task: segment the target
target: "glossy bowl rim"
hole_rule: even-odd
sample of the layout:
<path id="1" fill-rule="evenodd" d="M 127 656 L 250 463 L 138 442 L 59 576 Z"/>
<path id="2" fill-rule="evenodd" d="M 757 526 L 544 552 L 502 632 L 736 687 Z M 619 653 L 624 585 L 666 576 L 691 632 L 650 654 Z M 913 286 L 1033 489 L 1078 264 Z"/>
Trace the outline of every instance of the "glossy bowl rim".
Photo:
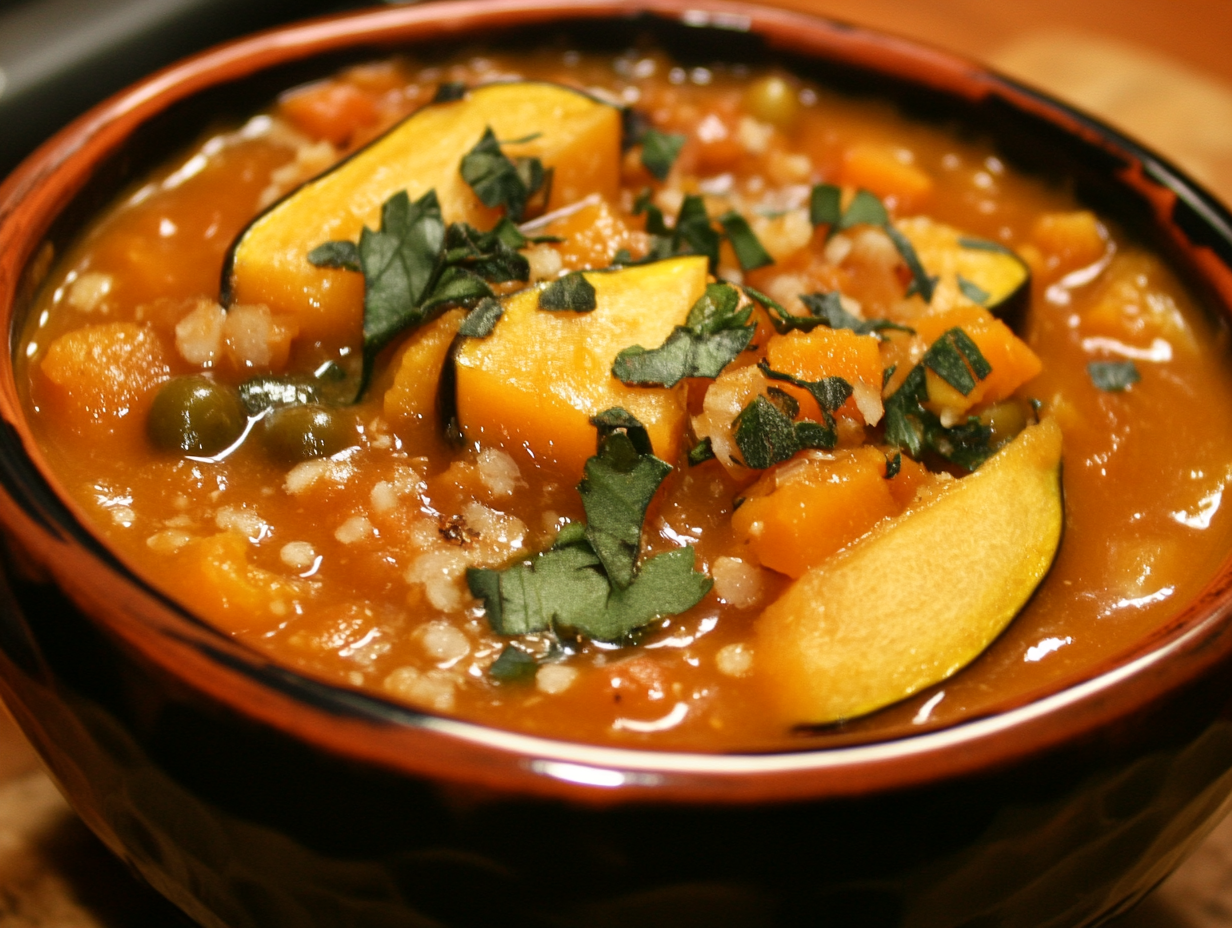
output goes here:
<path id="1" fill-rule="evenodd" d="M 925 784 L 1023 760 L 1124 720 L 1218 664 L 1232 660 L 1232 570 L 1227 563 L 1145 652 L 1087 669 L 1087 678 L 1004 712 L 915 735 L 846 746 L 757 754 L 705 754 L 590 745 L 510 732 L 452 718 L 435 717 L 314 681 L 277 666 L 199 622 L 137 579 L 42 526 L 6 493 L 0 496 L 0 520 L 48 565 L 60 584 L 88 601 L 95 598 L 67 563 L 83 554 L 98 559 L 112 603 L 105 624 L 126 644 L 231 710 L 337 754 L 403 772 L 594 802 L 664 800 L 739 802 L 859 794 Z M 644 15 L 687 25 L 758 33 L 773 46 L 812 56 L 828 54 L 844 62 L 964 98 L 995 92 L 1092 143 L 1126 157 L 1130 166 L 1124 179 L 1152 198 L 1159 215 L 1185 202 L 1232 254 L 1232 219 L 1221 204 L 1165 161 L 1106 125 L 972 62 L 904 39 L 791 11 L 715 0 L 454 0 L 444 3 L 354 12 L 281 27 L 216 47 L 162 70 L 93 108 L 40 147 L 0 187 L 0 311 L 9 330 L 17 278 L 57 214 L 88 181 L 92 167 L 120 146 L 136 127 L 196 92 L 282 64 L 363 44 L 405 44 L 465 36 L 469 30 Z M 24 422 L 13 376 L 11 346 L 0 386 L 0 414 L 17 433 L 31 458 L 48 474 Z M 1193 263 L 1202 267 L 1228 318 L 1232 313 L 1232 268 L 1209 250 L 1191 248 Z"/>

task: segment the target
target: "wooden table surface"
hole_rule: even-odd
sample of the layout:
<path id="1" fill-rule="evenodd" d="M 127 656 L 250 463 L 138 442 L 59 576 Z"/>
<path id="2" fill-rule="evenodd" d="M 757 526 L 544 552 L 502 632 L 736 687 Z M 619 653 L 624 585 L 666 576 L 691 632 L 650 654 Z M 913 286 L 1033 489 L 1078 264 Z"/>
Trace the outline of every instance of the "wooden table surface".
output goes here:
<path id="1" fill-rule="evenodd" d="M 981 0 L 781 0 L 781 4 L 908 36 L 989 63 L 997 69 L 1094 113 L 1166 155 L 1229 204 L 1232 196 L 1232 0 L 1020 0 L 1016 3 Z M 0 712 L 0 928 L 132 928 L 182 923 L 165 902 L 130 878 L 65 805 L 15 726 Z M 1191 858 L 1135 911 L 1117 920 L 1114 928 L 1232 928 L 1232 822 L 1231 818 L 1215 829 Z"/>

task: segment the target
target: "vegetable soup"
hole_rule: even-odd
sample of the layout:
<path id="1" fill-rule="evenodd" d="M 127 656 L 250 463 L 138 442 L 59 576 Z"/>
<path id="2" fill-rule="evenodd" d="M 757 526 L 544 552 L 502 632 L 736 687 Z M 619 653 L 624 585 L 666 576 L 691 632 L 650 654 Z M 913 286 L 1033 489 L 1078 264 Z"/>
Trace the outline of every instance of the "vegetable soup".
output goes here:
<path id="1" fill-rule="evenodd" d="M 113 204 L 60 260 L 31 315 L 17 352 L 33 426 L 63 491 L 107 545 L 149 582 L 222 631 L 303 674 L 428 711 L 521 731 L 588 742 L 708 751 L 784 749 L 950 724 L 1057 687 L 1145 639 L 1199 592 L 1232 541 L 1222 495 L 1232 475 L 1232 392 L 1224 338 L 1160 258 L 1056 182 L 1015 171 L 1004 152 L 782 73 L 731 65 L 686 68 L 642 47 L 611 58 L 568 51 L 473 55 L 439 66 L 398 59 L 362 65 L 288 92 L 244 124 L 213 133 Z"/>

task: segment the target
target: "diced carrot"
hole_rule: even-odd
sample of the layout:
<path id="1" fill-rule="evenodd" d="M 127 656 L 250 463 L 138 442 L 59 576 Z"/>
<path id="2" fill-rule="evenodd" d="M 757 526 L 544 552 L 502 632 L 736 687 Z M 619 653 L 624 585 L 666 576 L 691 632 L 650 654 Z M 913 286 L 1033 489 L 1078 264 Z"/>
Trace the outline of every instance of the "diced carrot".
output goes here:
<path id="1" fill-rule="evenodd" d="M 188 561 L 187 568 L 179 577 L 196 609 L 202 612 L 213 623 L 230 632 L 271 631 L 293 613 L 294 599 L 303 592 L 300 582 L 248 564 L 250 542 L 237 531 L 226 531 L 194 542 L 183 550 Z"/>
<path id="2" fill-rule="evenodd" d="M 926 199 L 933 189 L 933 179 L 924 171 L 902 157 L 897 149 L 880 144 L 862 143 L 849 147 L 844 155 L 839 177 L 842 184 L 853 187 L 866 189 L 884 199 L 892 199 L 900 209 L 914 209 Z"/>
<path id="3" fill-rule="evenodd" d="M 1034 244 L 1056 261 L 1062 270 L 1086 266 L 1102 257 L 1107 247 L 1107 232 L 1092 211 L 1081 210 L 1061 213 L 1047 213 L 1037 220 L 1032 230 L 1031 239 Z"/>
<path id="4" fill-rule="evenodd" d="M 871 529 L 878 522 L 902 510 L 884 476 L 887 463 L 882 452 L 867 446 L 836 454 L 801 456 L 767 473 L 752 488 L 732 517 L 732 529 L 754 558 L 763 565 L 795 579 Z"/>
<path id="5" fill-rule="evenodd" d="M 376 122 L 379 116 L 377 104 L 373 97 L 353 84 L 330 80 L 316 83 L 290 91 L 279 100 L 281 114 L 302 131 L 315 139 L 324 139 L 339 147 L 345 145 L 357 131 Z"/>
<path id="6" fill-rule="evenodd" d="M 61 336 L 52 342 L 40 364 L 41 371 L 51 385 L 47 392 L 47 401 L 57 407 L 54 413 L 77 428 L 101 425 L 113 428 L 151 400 L 154 388 L 170 377 L 169 355 L 160 338 L 147 326 L 125 322 L 116 322 L 83 327 Z"/>
<path id="7" fill-rule="evenodd" d="M 396 371 L 393 384 L 385 393 L 383 403 L 384 413 L 394 432 L 406 441 L 412 449 L 432 440 L 439 427 L 437 412 L 438 385 L 447 354 L 466 312 L 460 309 L 450 311 L 415 332 L 401 350 L 401 356 L 392 366 Z"/>
<path id="8" fill-rule="evenodd" d="M 767 358 L 772 369 L 808 381 L 819 381 L 827 377 L 839 376 L 853 385 L 860 382 L 880 390 L 882 370 L 878 341 L 875 337 L 857 334 L 850 330 L 819 327 L 808 333 L 796 331 L 771 338 L 767 345 Z M 776 385 L 786 390 L 799 400 L 803 417 L 819 421 L 822 416 L 816 402 L 807 391 L 779 381 Z M 837 414 L 853 418 L 861 415 L 852 397 Z"/>
<path id="9" fill-rule="evenodd" d="M 972 339 L 991 368 L 991 372 L 965 397 L 930 370 L 926 372 L 930 400 L 927 406 L 938 413 L 943 406 L 959 414 L 980 403 L 991 403 L 1004 399 L 1039 373 L 1043 367 L 1037 355 L 1003 323 L 982 307 L 970 305 L 954 307 L 944 312 L 921 317 L 915 323 L 916 332 L 930 345 L 951 328 L 959 327 Z"/>

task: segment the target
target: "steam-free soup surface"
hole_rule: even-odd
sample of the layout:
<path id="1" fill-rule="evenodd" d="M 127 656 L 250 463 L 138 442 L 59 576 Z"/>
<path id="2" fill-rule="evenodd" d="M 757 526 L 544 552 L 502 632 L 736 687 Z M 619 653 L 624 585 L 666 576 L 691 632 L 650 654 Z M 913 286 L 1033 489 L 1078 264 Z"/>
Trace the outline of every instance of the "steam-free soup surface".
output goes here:
<path id="1" fill-rule="evenodd" d="M 1230 522 L 1221 501 L 1232 467 L 1232 393 L 1222 329 L 1215 330 L 1163 262 L 1111 222 L 1082 207 L 1061 184 L 1019 174 L 992 148 L 910 122 L 880 103 L 845 99 L 786 75 L 729 66 L 684 69 L 651 50 L 608 59 L 573 53 L 475 57 L 428 68 L 405 59 L 365 65 L 288 94 L 244 125 L 209 137 L 123 197 L 62 257 L 32 315 L 18 356 L 35 430 L 56 480 L 97 533 L 144 577 L 228 634 L 311 676 L 420 708 L 515 730 L 593 742 L 705 750 L 773 749 L 824 742 L 834 731 L 800 732 L 770 696 L 776 669 L 758 661 L 757 618 L 799 578 L 967 475 L 970 468 L 925 447 L 918 463 L 887 435 L 885 409 L 931 343 L 929 317 L 988 320 L 1005 311 L 989 294 L 941 283 L 929 304 L 884 223 L 818 221 L 817 189 L 837 189 L 840 212 L 863 190 L 918 247 L 939 227 L 1011 251 L 1030 272 L 1029 290 L 1004 324 L 1007 355 L 980 384 L 1011 376 L 1006 390 L 967 407 L 935 387 L 931 407 L 948 429 L 975 421 L 989 454 L 1038 419 L 1056 421 L 1063 436 L 1064 536 L 1052 568 L 1028 605 L 984 653 L 959 673 L 845 728 L 880 733 L 954 722 L 1073 680 L 1162 628 L 1202 587 L 1227 551 Z M 527 202 L 523 246 L 528 279 L 490 283 L 505 312 L 487 338 L 454 338 L 476 299 L 442 307 L 376 355 L 360 402 L 348 404 L 361 378 L 363 275 L 327 267 L 347 312 L 309 314 L 303 290 L 219 305 L 225 254 L 253 217 L 459 82 L 472 88 L 517 76 L 588 89 L 634 111 L 602 177 L 580 171 L 576 198 Z M 592 431 L 570 452 L 550 384 L 518 401 L 512 379 L 480 380 L 487 357 L 521 350 L 510 335 L 521 298 L 530 319 L 586 316 L 580 311 L 553 312 L 516 292 L 582 270 L 622 266 L 597 287 L 628 288 L 635 267 L 656 287 L 666 286 L 664 266 L 636 263 L 656 247 L 680 254 L 682 307 L 642 348 L 661 344 L 708 283 L 728 281 L 754 335 L 716 377 L 686 376 L 678 386 L 611 386 L 620 396 L 664 398 L 642 415 L 655 450 L 673 467 L 651 500 L 636 553 L 641 562 L 691 545 L 700 601 L 610 642 L 566 628 L 502 635 L 466 571 L 496 576 L 553 545 L 563 527 L 583 522 L 582 459 L 596 451 Z M 155 399 L 171 380 L 192 375 L 230 391 L 260 375 L 296 375 L 319 388 L 323 438 L 305 451 L 303 420 L 280 439 L 272 412 L 238 414 L 248 429 L 233 448 L 185 451 L 157 431 Z M 759 394 L 790 418 L 833 425 L 833 448 L 804 449 L 765 468 L 751 468 L 734 419 Z M 761 536 L 765 523 L 793 524 L 774 494 L 801 478 L 876 484 L 833 511 L 804 508 L 794 536 Z M 801 296 L 838 294 L 850 320 L 893 322 L 869 332 L 823 325 L 793 334 L 755 292 L 799 320 L 812 312 Z M 702 204 L 720 247 L 715 262 L 655 227 L 648 201 L 678 230 L 687 198 Z M 766 380 L 757 363 L 806 381 L 841 375 L 854 392 L 827 416 L 796 383 Z M 814 363 L 819 344 L 842 331 L 874 371 Z M 759 267 L 733 246 L 746 240 L 719 216 L 738 215 L 772 262 Z M 938 572 L 928 596 L 964 600 L 970 578 Z M 511 207 L 474 205 L 466 220 L 486 231 Z M 513 157 L 537 143 L 507 135 L 496 139 Z"/>

